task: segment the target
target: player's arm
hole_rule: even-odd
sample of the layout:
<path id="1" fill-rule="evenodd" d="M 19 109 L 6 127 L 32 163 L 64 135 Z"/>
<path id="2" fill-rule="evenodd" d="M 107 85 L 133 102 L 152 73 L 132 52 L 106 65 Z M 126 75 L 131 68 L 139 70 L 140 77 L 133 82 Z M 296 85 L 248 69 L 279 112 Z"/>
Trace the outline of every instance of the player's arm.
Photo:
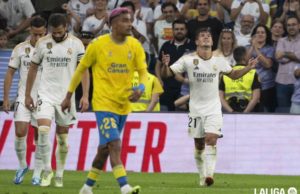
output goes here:
<path id="1" fill-rule="evenodd" d="M 241 77 L 247 73 L 252 69 L 254 69 L 256 65 L 258 62 L 258 57 L 254 59 L 251 58 L 249 61 L 247 66 L 246 66 L 242 69 L 236 70 L 232 70 L 230 73 L 226 74 L 226 75 L 232 79 L 237 79 Z"/>
<path id="2" fill-rule="evenodd" d="M 16 70 L 17 69 L 11 68 L 13 67 L 8 67 L 5 78 L 4 82 L 4 86 L 3 90 L 4 88 L 3 104 L 3 109 L 7 114 L 10 109 L 9 94 L 13 78 L 14 74 Z"/>
<path id="3" fill-rule="evenodd" d="M 82 97 L 79 104 L 79 108 L 81 108 L 81 112 L 83 112 L 87 110 L 88 110 L 89 104 L 89 95 L 90 79 L 89 71 L 90 70 L 86 69 L 82 76 L 82 82 L 81 80 L 82 90 Z"/>
<path id="4" fill-rule="evenodd" d="M 32 111 L 35 106 L 33 100 L 31 96 L 31 92 L 34 82 L 35 81 L 38 70 L 39 65 L 35 63 L 31 62 L 30 68 L 29 69 L 26 83 L 25 98 L 25 105 L 28 109 Z"/>

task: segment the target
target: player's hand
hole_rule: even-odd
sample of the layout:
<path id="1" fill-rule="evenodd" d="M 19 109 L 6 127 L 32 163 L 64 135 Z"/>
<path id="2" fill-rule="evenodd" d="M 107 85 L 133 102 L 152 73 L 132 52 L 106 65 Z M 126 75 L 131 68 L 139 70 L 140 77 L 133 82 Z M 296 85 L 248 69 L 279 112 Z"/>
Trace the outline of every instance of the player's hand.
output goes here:
<path id="1" fill-rule="evenodd" d="M 69 111 L 67 112 L 70 112 L 71 104 L 71 100 L 70 99 L 66 97 L 62 102 L 61 105 L 61 109 L 64 114 L 66 109 Z"/>
<path id="2" fill-rule="evenodd" d="M 87 97 L 82 96 L 82 98 L 80 100 L 79 104 L 79 108 L 81 108 L 80 112 L 84 112 L 88 110 L 89 106 L 89 101 Z"/>
<path id="3" fill-rule="evenodd" d="M 7 113 L 10 111 L 10 104 L 9 100 L 4 100 L 3 103 L 2 107 L 3 105 L 3 111 Z"/>
<path id="4" fill-rule="evenodd" d="M 133 91 L 132 95 L 129 96 L 129 100 L 132 102 L 137 102 L 141 96 L 143 92 L 139 90 L 133 90 Z"/>
<path id="5" fill-rule="evenodd" d="M 25 105 L 28 110 L 33 111 L 34 111 L 35 107 L 33 100 L 31 96 L 26 96 L 25 99 Z"/>
<path id="6" fill-rule="evenodd" d="M 170 55 L 168 54 L 164 54 L 166 53 L 162 52 L 162 61 L 163 65 L 168 66 L 169 66 L 170 60 Z"/>

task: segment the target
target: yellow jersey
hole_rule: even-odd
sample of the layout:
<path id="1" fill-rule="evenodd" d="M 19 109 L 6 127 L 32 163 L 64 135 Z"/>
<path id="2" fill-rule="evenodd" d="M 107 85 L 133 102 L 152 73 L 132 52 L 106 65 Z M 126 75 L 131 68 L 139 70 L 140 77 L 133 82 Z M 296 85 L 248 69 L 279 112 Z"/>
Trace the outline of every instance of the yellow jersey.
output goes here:
<path id="1" fill-rule="evenodd" d="M 125 115 L 129 113 L 131 109 L 130 104 L 129 97 L 132 93 L 132 85 L 131 81 L 133 78 L 134 71 L 139 71 L 143 70 L 146 71 L 147 67 L 144 50 L 138 40 L 128 35 L 124 42 L 120 44 L 113 41 L 110 34 L 106 34 L 97 38 L 90 43 L 85 54 L 81 60 L 78 68 L 85 69 L 90 67 L 92 68 L 93 86 L 92 106 L 94 111 L 103 111 L 110 112 L 122 115 Z M 73 92 L 74 87 L 76 80 L 72 81 L 69 91 Z"/>

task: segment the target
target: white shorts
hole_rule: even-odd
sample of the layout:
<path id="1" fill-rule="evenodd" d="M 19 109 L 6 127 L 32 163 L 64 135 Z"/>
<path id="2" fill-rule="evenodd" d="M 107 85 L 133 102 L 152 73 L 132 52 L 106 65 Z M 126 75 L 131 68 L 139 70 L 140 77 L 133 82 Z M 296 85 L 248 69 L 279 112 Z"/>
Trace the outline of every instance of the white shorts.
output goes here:
<path id="1" fill-rule="evenodd" d="M 195 117 L 190 117 L 189 115 L 188 132 L 190 137 L 195 138 L 203 138 L 205 137 L 205 133 L 211 133 L 216 134 L 220 136 L 222 135 L 221 130 L 221 129 L 223 125 L 223 118 L 221 114 L 219 115 L 214 115 Z"/>
<path id="2" fill-rule="evenodd" d="M 39 119 L 48 119 L 50 120 L 55 119 L 56 124 L 60 126 L 68 126 L 73 124 L 76 123 L 76 110 L 75 103 L 72 103 L 70 112 L 69 113 L 66 109 L 65 113 L 61 111 L 61 106 L 57 104 L 53 104 L 49 102 L 39 99 L 37 103 L 37 109 L 36 118 Z"/>
<path id="3" fill-rule="evenodd" d="M 27 122 L 32 124 L 30 125 L 37 127 L 36 115 L 36 111 L 32 112 L 26 108 L 26 107 L 22 102 L 16 101 L 14 107 L 14 121 L 17 122 Z"/>

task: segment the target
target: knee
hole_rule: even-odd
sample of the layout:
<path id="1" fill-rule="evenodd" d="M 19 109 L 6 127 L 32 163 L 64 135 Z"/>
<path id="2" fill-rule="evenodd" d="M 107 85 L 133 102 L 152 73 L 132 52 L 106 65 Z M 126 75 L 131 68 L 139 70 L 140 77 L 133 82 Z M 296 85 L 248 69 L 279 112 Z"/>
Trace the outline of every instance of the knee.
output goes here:
<path id="1" fill-rule="evenodd" d="M 111 141 L 113 142 L 109 142 L 108 145 L 108 151 L 111 153 L 120 152 L 121 150 L 121 148 L 120 141 Z"/>
<path id="2" fill-rule="evenodd" d="M 65 134 L 58 134 L 56 135 L 58 150 L 59 148 L 60 152 L 68 152 L 68 145 L 67 140 L 68 134 L 64 133 Z"/>

